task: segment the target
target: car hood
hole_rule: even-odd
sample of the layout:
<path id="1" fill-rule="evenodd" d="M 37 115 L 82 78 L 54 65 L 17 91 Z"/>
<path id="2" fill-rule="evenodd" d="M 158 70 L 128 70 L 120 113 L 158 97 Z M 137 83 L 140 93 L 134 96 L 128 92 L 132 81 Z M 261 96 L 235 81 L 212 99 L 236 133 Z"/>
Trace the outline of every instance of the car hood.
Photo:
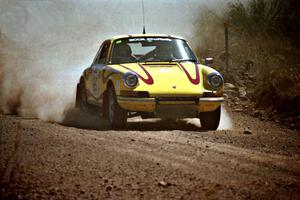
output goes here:
<path id="1" fill-rule="evenodd" d="M 136 74 L 139 78 L 139 85 L 133 90 L 138 91 L 148 91 L 151 96 L 164 96 L 168 93 L 168 96 L 178 95 L 195 96 L 201 96 L 203 92 L 203 80 L 201 71 L 202 65 L 191 62 L 186 62 L 178 63 L 180 62 L 162 63 L 154 63 L 130 63 L 126 64 L 112 65 L 111 67 L 123 73 L 131 72 Z"/>

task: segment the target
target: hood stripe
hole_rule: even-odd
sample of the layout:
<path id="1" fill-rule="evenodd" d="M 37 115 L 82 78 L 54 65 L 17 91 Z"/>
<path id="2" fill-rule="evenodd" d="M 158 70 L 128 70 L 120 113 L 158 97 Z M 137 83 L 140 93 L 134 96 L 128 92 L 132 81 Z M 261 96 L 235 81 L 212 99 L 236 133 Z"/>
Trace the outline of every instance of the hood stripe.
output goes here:
<path id="1" fill-rule="evenodd" d="M 195 66 L 196 72 L 196 76 L 194 80 L 184 66 L 180 63 L 178 63 L 180 67 L 185 73 L 192 84 L 193 83 L 194 85 L 198 85 L 200 82 L 200 77 L 198 65 L 196 62 Z"/>
<path id="2" fill-rule="evenodd" d="M 149 73 L 142 65 L 138 63 L 138 64 L 145 73 L 147 76 L 147 78 L 146 79 L 139 74 L 133 70 L 125 66 L 120 64 L 120 66 L 136 74 L 141 80 L 147 84 L 151 85 L 155 82 L 154 81 L 152 77 Z"/>

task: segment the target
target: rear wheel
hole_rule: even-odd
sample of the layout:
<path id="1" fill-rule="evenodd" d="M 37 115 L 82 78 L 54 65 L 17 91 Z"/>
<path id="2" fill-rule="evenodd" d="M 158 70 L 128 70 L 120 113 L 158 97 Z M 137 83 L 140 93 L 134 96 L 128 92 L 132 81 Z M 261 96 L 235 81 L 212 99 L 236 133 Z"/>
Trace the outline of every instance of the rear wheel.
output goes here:
<path id="1" fill-rule="evenodd" d="M 107 107 L 108 115 L 108 119 L 110 128 L 115 129 L 125 128 L 127 121 L 127 112 L 118 105 L 116 96 L 115 91 L 113 86 L 110 86 L 108 90 L 108 105 L 107 103 L 108 109 Z"/>
<path id="2" fill-rule="evenodd" d="M 219 106 L 215 111 L 207 112 L 200 113 L 199 116 L 202 128 L 205 130 L 216 130 L 218 128 L 220 120 L 221 110 L 221 106 Z"/>

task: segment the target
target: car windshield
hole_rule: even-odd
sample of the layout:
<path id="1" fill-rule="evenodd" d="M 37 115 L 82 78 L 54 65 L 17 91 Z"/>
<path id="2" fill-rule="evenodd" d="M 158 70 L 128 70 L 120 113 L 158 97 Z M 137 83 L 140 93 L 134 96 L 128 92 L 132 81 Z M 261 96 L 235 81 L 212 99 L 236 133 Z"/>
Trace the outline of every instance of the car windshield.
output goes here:
<path id="1" fill-rule="evenodd" d="M 110 60 L 110 64 L 130 63 L 137 62 L 160 62 L 183 61 L 192 61 L 196 62 L 197 60 L 191 49 L 188 45 L 187 42 L 181 39 L 170 38 L 160 37 L 140 37 L 138 38 L 129 38 L 116 40 L 113 45 Z"/>

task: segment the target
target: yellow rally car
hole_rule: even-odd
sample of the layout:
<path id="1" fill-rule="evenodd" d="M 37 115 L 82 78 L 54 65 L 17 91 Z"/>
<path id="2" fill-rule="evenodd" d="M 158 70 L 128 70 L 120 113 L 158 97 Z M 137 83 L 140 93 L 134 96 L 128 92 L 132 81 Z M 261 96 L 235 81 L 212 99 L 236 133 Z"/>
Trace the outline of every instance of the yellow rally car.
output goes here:
<path id="1" fill-rule="evenodd" d="M 77 86 L 76 101 L 76 106 L 82 110 L 86 111 L 95 106 L 99 107 L 104 118 L 108 119 L 110 127 L 114 129 L 126 127 L 127 117 L 140 116 L 143 118 L 150 118 L 154 117 L 163 118 L 200 118 L 202 129 L 209 130 L 213 130 L 217 129 L 220 120 L 221 104 L 223 100 L 223 78 L 217 71 L 212 68 L 200 64 L 188 44 L 183 38 L 167 35 L 142 34 L 140 35 L 128 35 L 115 37 L 103 42 L 98 51 L 91 66 L 84 71 Z"/>

